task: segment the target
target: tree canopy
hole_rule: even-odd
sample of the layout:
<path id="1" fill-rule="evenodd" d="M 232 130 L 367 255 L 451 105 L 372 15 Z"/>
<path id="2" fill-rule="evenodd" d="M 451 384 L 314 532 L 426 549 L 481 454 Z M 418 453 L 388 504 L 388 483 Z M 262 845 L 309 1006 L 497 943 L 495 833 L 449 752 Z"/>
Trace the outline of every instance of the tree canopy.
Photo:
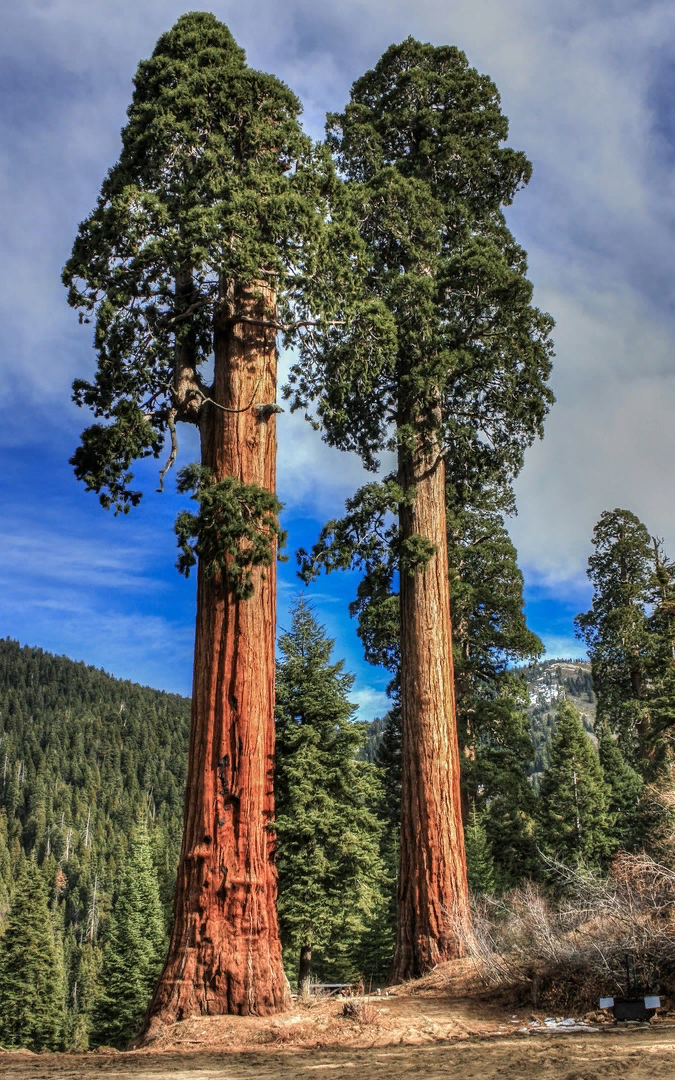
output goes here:
<path id="1" fill-rule="evenodd" d="M 349 229 L 343 214 L 339 227 L 328 220 L 328 198 L 336 186 L 327 154 L 315 150 L 297 121 L 302 109 L 297 97 L 276 77 L 252 70 L 228 29 L 208 12 L 193 12 L 182 16 L 159 40 L 151 58 L 138 65 L 119 161 L 108 171 L 94 212 L 82 223 L 63 274 L 70 305 L 79 310 L 81 322 L 95 322 L 94 345 L 99 360 L 94 380 L 76 379 L 73 400 L 92 409 L 99 421 L 86 429 L 72 460 L 77 477 L 98 494 L 103 506 L 126 512 L 141 499 L 142 491 L 132 485 L 134 460 L 160 454 L 168 433 L 173 445 L 163 474 L 176 458 L 176 422 L 198 423 L 202 409 L 214 396 L 205 372 L 213 350 L 215 312 L 233 298 L 236 306 L 227 316 L 234 323 L 243 319 L 231 290 L 263 280 L 273 283 L 280 306 L 278 328 L 293 334 L 292 309 L 305 313 L 309 294 L 320 316 L 339 271 L 340 238 Z"/>
<path id="2" fill-rule="evenodd" d="M 369 341 L 351 333 L 351 324 L 332 326 L 304 341 L 301 361 L 292 371 L 288 393 L 295 409 L 319 397 L 318 414 L 327 442 L 359 453 L 367 467 L 375 469 L 382 450 L 408 447 L 433 433 L 448 453 L 467 455 L 511 473 L 519 471 L 525 446 L 540 432 L 552 395 L 546 384 L 551 364 L 551 318 L 532 307 L 525 255 L 507 229 L 501 209 L 530 178 L 531 166 L 522 152 L 502 147 L 509 130 L 494 83 L 471 67 L 458 48 L 428 46 L 410 38 L 388 49 L 374 68 L 355 82 L 345 112 L 328 116 L 328 141 L 358 209 L 369 262 L 367 285 L 373 316 Z"/>

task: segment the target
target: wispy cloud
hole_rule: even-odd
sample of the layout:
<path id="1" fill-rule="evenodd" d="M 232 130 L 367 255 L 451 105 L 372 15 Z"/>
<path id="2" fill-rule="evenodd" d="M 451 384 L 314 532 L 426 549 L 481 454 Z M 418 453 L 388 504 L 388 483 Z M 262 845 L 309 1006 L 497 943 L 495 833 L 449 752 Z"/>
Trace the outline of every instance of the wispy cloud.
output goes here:
<path id="1" fill-rule="evenodd" d="M 391 706 L 391 702 L 385 692 L 357 681 L 349 695 L 349 700 L 358 705 L 359 709 L 355 717 L 358 720 L 371 722 L 376 716 L 384 716 Z"/>
<path id="2" fill-rule="evenodd" d="M 304 98 L 307 129 L 320 136 L 325 110 L 344 106 L 352 80 L 375 63 L 385 46 L 408 35 L 464 48 L 472 64 L 494 77 L 511 121 L 511 142 L 534 159 L 534 180 L 509 211 L 509 222 L 529 255 L 536 302 L 557 318 L 554 388 L 558 398 L 542 443 L 531 448 L 518 486 L 519 516 L 510 527 L 529 581 L 557 593 L 578 589 L 590 547 L 590 531 L 603 509 L 624 506 L 636 512 L 675 552 L 675 502 L 670 496 L 675 446 L 674 286 L 675 276 L 675 108 L 675 10 L 667 0 L 604 0 L 596 4 L 542 0 L 425 0 L 346 0 L 342 5 L 254 0 L 245 5 L 216 0 L 204 6 L 228 23 L 255 66 L 277 73 Z M 0 90 L 7 105 L 0 120 L 0 240 L 1 398 L 0 444 L 8 477 L 18 447 L 42 444 L 36 470 L 48 471 L 85 420 L 68 401 L 71 378 L 93 370 L 90 330 L 78 327 L 58 278 L 79 221 L 91 210 L 106 169 L 115 161 L 136 65 L 183 10 L 178 0 L 90 0 L 84 17 L 81 0 L 26 0 L 3 11 Z M 7 512 L 2 577 L 7 603 L 20 603 L 19 578 L 42 595 L 43 629 L 50 605 L 89 592 L 96 602 L 82 622 L 82 635 L 107 632 L 93 617 L 102 609 L 133 618 L 157 618 L 153 598 L 173 573 L 168 542 L 132 525 L 121 541 L 111 533 L 73 529 L 64 525 L 39 520 L 48 498 L 32 518 Z M 344 499 L 367 478 L 357 459 L 327 447 L 299 415 L 279 417 L 279 492 L 290 513 L 322 519 L 341 513 Z M 329 626 L 346 638 L 349 663 L 361 654 L 352 627 L 336 617 Z M 7 501 L 28 506 L 32 488 L 13 481 Z M 191 635 L 192 609 L 181 599 L 183 622 Z M 163 529 L 169 526 L 167 510 L 154 501 Z M 195 439 L 186 439 L 183 458 L 194 456 Z M 574 643 L 557 651 L 576 656 Z M 67 630 L 75 649 L 75 623 Z"/>

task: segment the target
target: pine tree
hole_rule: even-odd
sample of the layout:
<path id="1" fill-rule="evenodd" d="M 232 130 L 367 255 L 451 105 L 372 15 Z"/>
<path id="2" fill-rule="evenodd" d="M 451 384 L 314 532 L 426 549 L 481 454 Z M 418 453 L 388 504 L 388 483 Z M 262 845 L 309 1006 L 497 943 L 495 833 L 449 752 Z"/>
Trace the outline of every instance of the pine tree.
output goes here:
<path id="1" fill-rule="evenodd" d="M 380 794 L 376 767 L 355 758 L 366 739 L 366 725 L 352 721 L 356 707 L 347 698 L 355 677 L 344 672 L 344 661 L 330 663 L 334 644 L 317 622 L 310 605 L 300 598 L 292 609 L 292 629 L 279 640 L 280 656 L 277 675 L 276 824 L 280 889 L 279 912 L 283 944 L 301 986 L 309 980 L 313 971 L 332 981 L 353 977 L 361 940 L 385 901 L 382 893 L 387 879 L 379 850 L 381 825 L 374 811 Z"/>
<path id="2" fill-rule="evenodd" d="M 329 142 L 360 206 L 361 231 L 370 257 L 369 287 L 373 316 L 369 334 L 353 330 L 324 335 L 292 375 L 295 407 L 305 407 L 313 396 L 321 398 L 318 413 L 328 442 L 358 452 L 368 468 L 375 469 L 380 452 L 391 449 L 399 456 L 396 476 L 365 488 L 352 507 L 359 517 L 395 515 L 396 525 L 389 532 L 400 576 L 403 779 L 400 890 L 395 978 L 410 978 L 457 954 L 463 946 L 453 927 L 469 921 L 461 809 L 448 585 L 445 491 L 446 459 L 459 456 L 512 475 L 520 468 L 524 449 L 540 431 L 552 395 L 545 385 L 550 369 L 550 318 L 532 307 L 524 253 L 507 230 L 501 209 L 529 179 L 531 168 L 523 154 L 501 146 L 509 130 L 494 83 L 471 68 L 459 49 L 422 44 L 410 38 L 387 50 L 376 66 L 355 82 L 344 113 L 328 117 Z M 368 563 L 369 550 L 349 541 L 331 546 L 324 532 L 307 572 Z"/>
<path id="3" fill-rule="evenodd" d="M 653 642 L 649 632 L 648 615 L 646 610 L 652 569 L 652 553 L 649 532 L 634 514 L 626 510 L 604 511 L 593 532 L 593 553 L 589 559 L 587 573 L 593 585 L 593 605 L 590 611 L 576 617 L 577 633 L 585 641 L 591 661 L 594 688 L 598 698 L 597 721 L 620 735 L 627 754 L 646 763 L 651 755 L 652 734 L 647 698 L 647 685 Z"/>
<path id="4" fill-rule="evenodd" d="M 524 681 L 512 673 L 503 673 L 493 684 L 493 694 L 490 699 L 486 687 L 473 698 L 477 703 L 475 714 L 477 737 L 474 755 L 464 758 L 466 785 L 476 800 L 493 856 L 495 890 L 501 892 L 521 884 L 523 880 L 537 876 L 540 866 L 535 836 L 536 802 L 529 776 L 533 758 L 533 747 L 526 707 L 527 689 Z"/>
<path id="5" fill-rule="evenodd" d="M 540 847 L 547 853 L 565 862 L 582 862 L 597 866 L 613 849 L 612 836 L 613 823 L 609 810 L 610 797 L 598 755 L 583 727 L 578 711 L 565 700 L 558 707 L 556 732 L 551 749 L 551 761 L 542 778 L 538 795 L 538 825 L 537 834 Z"/>
<path id="6" fill-rule="evenodd" d="M 646 842 L 646 818 L 640 802 L 644 786 L 641 776 L 626 762 L 616 741 L 605 727 L 599 735 L 598 746 L 598 753 L 609 795 L 608 810 L 612 824 L 612 841 L 615 846 L 628 850 L 636 850 L 644 847 Z"/>
<path id="7" fill-rule="evenodd" d="M 287 1003 L 275 908 L 276 880 L 264 829 L 275 814 L 266 770 L 273 753 L 275 562 L 282 539 L 276 493 L 276 382 L 278 331 L 289 341 L 329 314 L 332 293 L 352 288 L 354 264 L 347 216 L 330 200 L 341 192 L 327 153 L 315 150 L 298 123 L 302 105 L 276 77 L 251 70 L 226 27 L 211 14 L 191 11 L 160 38 L 151 58 L 139 64 L 119 161 L 105 178 L 97 208 L 81 226 L 63 276 L 71 302 L 86 323 L 94 318 L 98 369 L 93 382 L 76 379 L 73 398 L 103 421 L 87 427 L 72 460 L 77 477 L 107 506 L 124 513 L 140 501 L 142 489 L 133 486 L 132 462 L 160 454 L 167 438 L 171 448 L 158 485 L 176 460 L 180 424 L 198 427 L 202 459 L 179 473 L 179 491 L 192 493 L 196 510 L 178 516 L 179 569 L 186 574 L 198 563 L 193 719 L 183 851 L 178 876 L 172 944 L 151 1013 L 169 1020 L 187 1012 L 273 1013 Z M 203 370 L 214 357 L 214 376 L 208 385 Z"/>
<path id="8" fill-rule="evenodd" d="M 74 950 L 74 966 L 70 1001 L 72 1020 L 72 1031 L 71 1044 L 73 1049 L 85 1051 L 89 1049 L 93 1015 L 96 1003 L 101 991 L 101 975 L 103 956 L 101 948 L 87 942 L 79 949 Z"/>
<path id="9" fill-rule="evenodd" d="M 119 891 L 109 920 L 100 979 L 101 992 L 93 1012 L 91 1044 L 124 1047 L 140 1028 L 166 953 L 164 919 L 158 884 L 152 861 L 146 824 L 142 818 L 135 826 L 130 852 L 119 883 Z"/>
<path id="10" fill-rule="evenodd" d="M 43 875 L 34 862 L 25 859 L 14 889 L 4 934 L 0 942 L 0 1043 L 6 1050 L 24 1047 L 34 1051 L 62 1049 L 64 1026 L 64 994 L 62 960 L 59 956 Z"/>
<path id="11" fill-rule="evenodd" d="M 495 879 L 494 862 L 490 845 L 485 829 L 479 816 L 474 803 L 470 812 L 469 820 L 465 828 L 465 840 L 467 863 L 467 871 L 469 887 L 473 892 L 490 894 L 494 891 Z"/>

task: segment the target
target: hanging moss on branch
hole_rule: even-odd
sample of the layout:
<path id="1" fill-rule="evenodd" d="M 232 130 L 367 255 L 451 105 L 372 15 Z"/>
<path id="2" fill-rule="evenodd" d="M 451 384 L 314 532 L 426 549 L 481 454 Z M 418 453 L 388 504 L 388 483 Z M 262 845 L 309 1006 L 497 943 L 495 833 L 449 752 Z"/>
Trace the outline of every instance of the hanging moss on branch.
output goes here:
<path id="1" fill-rule="evenodd" d="M 247 600 L 254 592 L 251 568 L 272 565 L 276 557 L 285 562 L 285 557 L 277 553 L 286 544 L 287 532 L 279 527 L 278 516 L 284 506 L 273 493 L 256 484 L 245 484 L 232 475 L 214 484 L 212 470 L 193 462 L 181 470 L 178 476 L 179 493 L 193 492 L 191 498 L 199 504 L 199 512 L 180 511 L 175 526 L 180 554 L 176 564 L 178 570 L 187 577 L 198 558 L 202 559 L 207 578 L 222 572 L 233 594 Z"/>

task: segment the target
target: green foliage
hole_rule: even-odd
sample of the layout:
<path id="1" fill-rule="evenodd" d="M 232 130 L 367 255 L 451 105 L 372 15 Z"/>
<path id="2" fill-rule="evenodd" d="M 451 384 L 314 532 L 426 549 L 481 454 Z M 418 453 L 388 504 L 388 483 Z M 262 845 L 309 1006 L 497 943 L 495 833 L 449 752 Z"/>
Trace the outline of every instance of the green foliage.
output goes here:
<path id="1" fill-rule="evenodd" d="M 532 765 L 533 747 L 526 710 L 527 692 L 522 679 L 511 673 L 501 675 L 494 683 L 491 696 L 485 687 L 482 698 L 478 693 L 474 696 L 477 733 L 472 755 L 467 755 L 463 764 L 462 782 L 465 790 L 480 811 L 480 819 L 492 852 L 495 891 L 504 892 L 539 874 L 541 861 L 536 848 L 535 831 L 536 803 L 529 777 Z M 466 701 L 461 715 L 467 716 Z"/>
<path id="2" fill-rule="evenodd" d="M 343 981 L 358 972 L 364 939 L 377 920 L 387 882 L 379 847 L 382 827 L 374 809 L 381 795 L 376 768 L 355 756 L 366 740 L 365 726 L 351 720 L 356 708 L 347 698 L 355 677 L 343 673 L 344 662 L 330 663 L 333 646 L 305 601 L 300 598 L 293 607 L 292 630 L 279 638 L 280 658 L 277 673 L 276 791 L 279 883 L 279 914 L 283 946 L 288 955 L 287 969 L 295 971 L 301 947 L 310 944 L 315 972 L 328 981 Z"/>
<path id="3" fill-rule="evenodd" d="M 474 802 L 464 831 L 468 881 L 471 892 L 491 894 L 494 890 L 495 882 L 494 864 L 490 844 L 484 827 L 476 809 Z"/>
<path id="4" fill-rule="evenodd" d="M 613 841 L 618 847 L 628 851 L 644 848 L 646 840 L 646 824 L 645 815 L 640 803 L 644 785 L 642 778 L 625 760 L 617 743 L 605 728 L 601 733 L 598 742 L 598 754 L 609 793 L 608 809 L 613 825 L 612 831 Z"/>
<path id="5" fill-rule="evenodd" d="M 588 575 L 593 585 L 593 608 L 576 619 L 578 635 L 585 641 L 591 659 L 594 688 L 598 699 L 598 721 L 619 736 L 622 749 L 628 760 L 646 774 L 654 775 L 668 759 L 667 741 L 664 734 L 675 722 L 675 566 L 663 554 L 661 541 L 651 537 L 645 525 L 630 511 L 617 509 L 602 514 L 593 532 L 593 553 L 589 559 Z"/>
<path id="6" fill-rule="evenodd" d="M 67 1046 L 87 1049 L 92 1009 L 98 991 L 101 957 L 99 944 L 115 914 L 115 899 L 129 856 L 130 832 L 139 815 L 147 818 L 155 878 L 163 897 L 163 933 L 168 932 L 181 837 L 190 716 L 190 700 L 114 679 L 102 671 L 7 640 L 0 640 L 0 934 L 11 894 L 26 862 L 37 863 L 47 884 L 57 942 L 57 961 L 65 966 L 67 1008 L 61 1003 L 61 1022 Z"/>
<path id="7" fill-rule="evenodd" d="M 590 865 L 601 863 L 616 846 L 612 836 L 613 821 L 609 810 L 610 794 L 597 753 L 583 727 L 578 711 L 564 700 L 558 709 L 556 734 L 552 744 L 550 766 L 546 769 L 539 788 L 537 837 L 540 847 L 547 853 L 565 862 L 583 862 Z"/>
<path id="8" fill-rule="evenodd" d="M 629 753 L 634 750 L 640 726 L 644 727 L 646 717 L 643 701 L 652 645 L 645 605 L 649 585 L 651 556 L 650 537 L 647 528 L 629 511 L 617 510 L 603 513 L 593 532 L 594 552 L 589 559 L 588 574 L 594 589 L 592 610 L 576 617 L 578 635 L 583 638 L 591 658 L 594 685 L 598 698 L 598 721 L 621 733 Z"/>
<path id="9" fill-rule="evenodd" d="M 92 1044 L 124 1047 L 140 1027 L 163 963 L 168 945 L 156 874 L 152 862 L 145 820 L 139 820 L 133 829 L 130 852 L 120 881 L 113 914 L 109 921 L 103 956 L 100 990 L 93 1016 Z"/>
<path id="10" fill-rule="evenodd" d="M 48 906 L 46 885 L 42 874 L 34 862 L 25 859 L 13 893 L 4 934 L 0 942 L 0 1045 L 7 1049 L 26 1048 L 34 1051 L 63 1049 L 64 1005 L 63 957 L 55 936 L 51 913 Z"/>
<path id="11" fill-rule="evenodd" d="M 503 514 L 514 507 L 509 486 L 481 483 L 470 469 L 450 461 L 453 472 L 446 491 L 456 696 L 462 756 L 462 781 L 466 798 L 479 802 L 495 854 L 497 887 L 506 889 L 537 872 L 539 864 L 534 837 L 534 799 L 528 777 L 532 767 L 533 748 L 526 714 L 527 694 L 525 683 L 511 674 L 508 666 L 544 651 L 539 638 L 528 629 L 524 615 L 523 578 L 517 564 L 517 554 L 506 529 Z M 357 562 L 364 574 L 349 612 L 358 619 L 358 630 L 369 662 L 385 666 L 397 677 L 400 661 L 400 610 L 396 587 L 398 524 L 390 517 L 400 490 L 391 477 L 382 484 L 368 484 L 347 502 L 346 517 L 326 524 L 312 555 L 299 551 L 303 577 L 310 578 L 322 567 L 331 571 Z M 393 709 L 385 733 L 380 733 L 379 748 L 390 738 L 392 752 L 398 755 L 397 764 L 381 762 L 385 777 L 393 777 L 384 816 L 394 831 L 398 829 L 400 810 L 400 722 L 397 728 Z"/>
<path id="12" fill-rule="evenodd" d="M 92 1017 L 100 991 L 103 952 L 99 946 L 86 942 L 82 947 L 74 950 L 71 966 L 73 970 L 71 998 L 71 1014 L 69 1018 L 72 1029 L 69 1042 L 72 1049 L 85 1051 L 89 1049 Z"/>
<path id="13" fill-rule="evenodd" d="M 511 475 L 519 470 L 524 449 L 538 433 L 553 396 L 545 385 L 550 369 L 552 319 L 531 306 L 532 287 L 525 277 L 525 255 L 506 228 L 501 210 L 530 177 L 530 166 L 523 154 L 500 146 L 509 131 L 494 83 L 468 66 L 465 55 L 455 48 L 426 46 L 410 38 L 388 49 L 374 68 L 355 82 L 345 111 L 328 117 L 328 143 L 348 184 L 369 258 L 362 320 L 318 332 L 302 345 L 300 363 L 292 370 L 287 393 L 296 409 L 319 398 L 317 413 L 328 443 L 359 453 L 367 468 L 377 469 L 378 454 L 387 448 L 408 456 L 417 446 L 439 444 L 450 453 L 476 458 Z"/>
<path id="14" fill-rule="evenodd" d="M 251 567 L 271 565 L 286 540 L 287 533 L 279 527 L 277 514 L 284 508 L 274 494 L 255 484 L 244 484 L 232 475 L 214 484 L 211 470 L 196 463 L 181 470 L 178 476 L 178 491 L 185 493 L 192 490 L 192 498 L 199 504 L 199 512 L 195 515 L 186 510 L 179 512 L 175 526 L 180 553 L 176 568 L 187 577 L 200 557 L 207 577 L 222 572 L 234 594 L 246 599 L 253 594 Z"/>
<path id="15" fill-rule="evenodd" d="M 70 305 L 79 311 L 81 323 L 95 322 L 94 343 L 99 362 L 93 382 L 77 379 L 73 387 L 75 403 L 88 407 L 104 422 L 88 428 L 72 460 L 77 476 L 108 505 L 123 511 L 140 500 L 142 491 L 130 488 L 132 460 L 160 453 L 168 431 L 174 437 L 176 422 L 198 423 L 206 401 L 215 396 L 201 374 L 213 351 L 216 314 L 228 298 L 228 327 L 238 322 L 237 291 L 265 277 L 277 289 L 279 310 L 271 315 L 291 338 L 307 329 L 307 313 L 320 320 L 326 317 L 333 291 L 353 292 L 354 265 L 350 255 L 359 239 L 351 237 L 348 208 L 340 205 L 340 188 L 327 151 L 315 148 L 300 127 L 301 104 L 291 90 L 273 76 L 252 70 L 228 29 L 210 13 L 190 11 L 159 39 L 151 57 L 138 65 L 119 161 L 108 171 L 94 212 L 82 223 L 63 274 Z"/>

